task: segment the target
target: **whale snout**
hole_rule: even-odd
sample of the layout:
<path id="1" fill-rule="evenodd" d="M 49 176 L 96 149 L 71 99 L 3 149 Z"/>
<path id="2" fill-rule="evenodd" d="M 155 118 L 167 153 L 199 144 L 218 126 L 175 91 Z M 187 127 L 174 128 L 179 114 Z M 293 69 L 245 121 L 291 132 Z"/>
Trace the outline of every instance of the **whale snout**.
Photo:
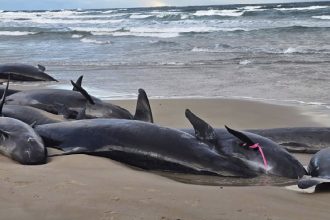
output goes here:
<path id="1" fill-rule="evenodd" d="M 21 144 L 17 146 L 17 150 L 14 153 L 13 157 L 15 157 L 15 160 L 24 165 L 36 165 L 45 164 L 47 161 L 47 150 L 44 146 L 42 142 L 36 139 L 32 138 L 28 138 L 26 142 Z"/>

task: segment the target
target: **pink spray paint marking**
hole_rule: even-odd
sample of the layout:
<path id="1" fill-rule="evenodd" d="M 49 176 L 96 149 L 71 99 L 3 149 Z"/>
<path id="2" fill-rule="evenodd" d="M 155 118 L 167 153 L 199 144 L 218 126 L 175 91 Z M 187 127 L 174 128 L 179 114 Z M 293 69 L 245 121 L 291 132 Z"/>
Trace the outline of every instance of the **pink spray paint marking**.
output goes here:
<path id="1" fill-rule="evenodd" d="M 257 142 L 256 144 L 249 146 L 251 149 L 255 149 L 257 148 L 261 155 L 263 160 L 264 166 L 267 171 L 268 168 L 268 164 L 265 156 L 261 147 Z"/>

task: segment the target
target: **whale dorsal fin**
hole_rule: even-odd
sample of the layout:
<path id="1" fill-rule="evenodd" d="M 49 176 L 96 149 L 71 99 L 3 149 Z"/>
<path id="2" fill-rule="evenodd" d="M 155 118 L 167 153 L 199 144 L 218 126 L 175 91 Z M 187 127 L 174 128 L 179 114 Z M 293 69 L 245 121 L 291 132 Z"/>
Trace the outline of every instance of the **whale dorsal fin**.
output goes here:
<path id="1" fill-rule="evenodd" d="M 232 129 L 228 127 L 225 124 L 225 127 L 229 133 L 236 137 L 245 143 L 249 146 L 256 144 L 247 136 L 243 133 Z"/>
<path id="2" fill-rule="evenodd" d="M 8 79 L 7 84 L 2 96 L 0 104 L 0 116 L 2 116 L 2 113 L 3 107 L 5 103 L 8 89 L 9 85 L 10 78 L 10 74 L 8 74 Z"/>
<path id="3" fill-rule="evenodd" d="M 79 86 L 79 87 L 83 87 L 82 86 L 83 75 L 82 75 L 76 80 L 75 84 Z M 72 90 L 74 91 L 78 91 L 74 86 Z"/>
<path id="4" fill-rule="evenodd" d="M 197 139 L 208 142 L 212 144 L 216 144 L 217 142 L 217 137 L 216 133 L 212 127 L 207 123 L 205 121 L 198 117 L 194 114 L 188 109 L 186 109 L 185 114 L 186 117 L 190 122 L 193 126 L 195 131 L 195 135 Z"/>
<path id="5" fill-rule="evenodd" d="M 46 69 L 45 66 L 38 64 L 37 66 L 39 70 L 41 70 L 43 73 Z"/>
<path id="6" fill-rule="evenodd" d="M 87 99 L 90 104 L 94 105 L 95 103 L 92 98 L 85 89 L 84 89 L 80 86 L 76 84 L 76 83 L 71 80 L 71 84 L 73 85 L 74 89 L 75 89 L 79 92 Z"/>
<path id="7" fill-rule="evenodd" d="M 139 93 L 138 96 L 137 100 L 136 109 L 134 117 L 134 120 L 138 120 L 148 122 L 153 123 L 153 118 L 151 109 L 150 105 L 149 100 L 146 93 L 143 89 L 139 89 L 138 92 Z"/>

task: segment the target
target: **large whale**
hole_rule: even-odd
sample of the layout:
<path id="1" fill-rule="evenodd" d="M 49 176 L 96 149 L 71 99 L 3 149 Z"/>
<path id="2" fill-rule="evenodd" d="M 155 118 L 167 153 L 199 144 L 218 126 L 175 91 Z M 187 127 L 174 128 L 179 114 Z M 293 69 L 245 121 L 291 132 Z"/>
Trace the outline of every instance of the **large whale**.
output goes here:
<path id="1" fill-rule="evenodd" d="M 35 129 L 45 142 L 46 146 L 59 148 L 67 153 L 64 154 L 83 153 L 111 158 L 127 164 L 150 170 L 161 170 L 192 173 L 209 174 L 224 176 L 251 177 L 256 176 L 256 171 L 250 169 L 243 160 L 234 156 L 229 157 L 219 154 L 207 143 L 198 140 L 193 136 L 178 130 L 159 126 L 155 124 L 135 120 L 115 119 L 91 119 L 69 122 L 65 122 L 36 126 Z"/>
<path id="2" fill-rule="evenodd" d="M 4 105 L 2 110 L 2 114 L 3 116 L 17 119 L 30 125 L 32 124 L 35 125 L 47 124 L 52 123 L 56 123 L 60 122 L 67 121 L 66 115 L 56 115 L 45 111 L 40 109 L 35 108 L 30 106 L 14 105 Z"/>
<path id="3" fill-rule="evenodd" d="M 9 74 L 11 76 L 11 80 L 22 81 L 57 81 L 57 80 L 50 76 L 48 74 L 44 72 L 46 70 L 44 66 L 40 65 L 37 66 L 39 67 L 35 67 L 30 65 L 16 63 L 14 64 L 6 64 L 0 65 L 0 79 L 7 79 Z"/>
<path id="4" fill-rule="evenodd" d="M 22 164 L 27 165 L 42 164 L 46 163 L 47 159 L 47 151 L 43 144 L 43 142 L 39 135 L 27 124 L 16 119 L 11 118 L 7 117 L 0 117 L 0 153 Z M 2 108 L 5 100 L 6 92 L 5 92 L 2 98 L 0 106 L 0 115 L 2 112 Z M 9 82 L 8 80 L 7 87 L 8 87 Z"/>
<path id="5" fill-rule="evenodd" d="M 244 131 L 242 132 L 231 129 L 227 127 L 224 129 L 213 129 L 210 125 L 187 109 L 186 112 L 186 116 L 193 126 L 194 127 L 194 131 L 187 129 L 187 132 L 195 135 L 197 139 L 213 143 L 215 150 L 221 154 L 229 156 L 236 156 L 246 161 L 247 164 L 253 169 L 257 169 L 261 172 L 281 176 L 292 178 L 296 178 L 301 177 L 306 174 L 306 171 L 301 163 L 294 157 L 279 145 L 271 140 L 262 136 L 252 133 Z"/>
<path id="6" fill-rule="evenodd" d="M 306 172 L 302 165 L 292 156 L 275 143 L 258 135 L 243 133 L 229 129 L 224 136 L 218 137 L 212 128 L 194 115 L 189 110 L 186 113 L 188 119 L 193 122 L 196 132 L 196 137 L 185 132 L 148 123 L 138 121 L 111 119 L 96 119 L 75 121 L 70 123 L 66 122 L 36 126 L 37 133 L 42 137 L 45 142 L 46 146 L 59 148 L 65 152 L 64 154 L 83 153 L 109 157 L 125 163 L 147 169 L 155 169 L 201 173 L 209 173 L 224 176 L 230 176 L 251 177 L 265 173 L 294 178 L 302 177 Z M 248 148 L 258 143 L 263 148 L 268 163 L 266 168 L 259 151 Z"/>
<path id="7" fill-rule="evenodd" d="M 3 116 L 14 118 L 22 121 L 28 124 L 38 125 L 56 123 L 60 122 L 69 121 L 72 113 L 68 110 L 59 106 L 59 115 L 50 113 L 46 111 L 29 106 L 19 105 L 9 105 L 5 104 L 2 111 Z M 138 120 L 149 122 L 153 122 L 153 119 L 149 103 L 146 94 L 142 88 L 139 91 L 138 99 L 137 97 L 136 112 L 134 118 Z M 84 119 L 84 112 L 82 112 L 82 114 L 75 119 Z"/>
<path id="8" fill-rule="evenodd" d="M 39 89 L 22 91 L 11 95 L 7 97 L 6 105 L 21 105 L 34 107 L 56 114 L 63 114 L 64 110 L 69 118 L 75 119 L 90 118 L 110 118 L 131 119 L 152 121 L 152 118 L 150 106 L 146 93 L 143 89 L 139 89 L 137 110 L 134 116 L 127 110 L 121 107 L 101 100 L 88 94 L 81 86 L 71 81 L 72 84 L 77 91 L 57 89 Z M 141 112 L 148 113 L 149 117 L 145 114 L 141 115 Z"/>
<path id="9" fill-rule="evenodd" d="M 315 153 L 322 149 L 330 146 L 330 127 L 289 127 L 287 128 L 283 128 L 261 129 L 251 129 L 246 131 L 260 135 L 268 138 L 278 143 L 291 152 L 304 153 Z"/>
<path id="10" fill-rule="evenodd" d="M 243 131 L 248 132 L 262 136 L 272 140 L 280 145 L 288 151 L 294 153 L 306 153 L 313 154 L 324 148 L 330 146 L 330 127 L 285 127 L 281 128 L 259 129 L 247 129 Z M 224 128 L 214 128 L 215 132 L 221 134 L 224 132 Z M 193 134 L 194 130 L 189 128 L 179 129 L 192 134 Z"/>
<path id="11" fill-rule="evenodd" d="M 302 189 L 305 189 L 314 186 L 323 186 L 328 185 L 329 188 L 330 184 L 330 147 L 323 149 L 316 153 L 311 159 L 307 169 L 308 173 L 309 176 L 305 176 L 298 181 L 298 187 Z"/>

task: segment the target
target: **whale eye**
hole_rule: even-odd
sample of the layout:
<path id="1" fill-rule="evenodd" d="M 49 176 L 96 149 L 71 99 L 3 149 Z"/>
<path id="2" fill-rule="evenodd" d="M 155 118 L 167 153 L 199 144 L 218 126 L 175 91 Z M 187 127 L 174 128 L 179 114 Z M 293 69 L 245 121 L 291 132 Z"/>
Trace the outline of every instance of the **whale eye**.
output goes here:
<path id="1" fill-rule="evenodd" d="M 30 136 L 27 140 L 28 143 L 35 142 L 35 139 L 31 137 Z"/>

